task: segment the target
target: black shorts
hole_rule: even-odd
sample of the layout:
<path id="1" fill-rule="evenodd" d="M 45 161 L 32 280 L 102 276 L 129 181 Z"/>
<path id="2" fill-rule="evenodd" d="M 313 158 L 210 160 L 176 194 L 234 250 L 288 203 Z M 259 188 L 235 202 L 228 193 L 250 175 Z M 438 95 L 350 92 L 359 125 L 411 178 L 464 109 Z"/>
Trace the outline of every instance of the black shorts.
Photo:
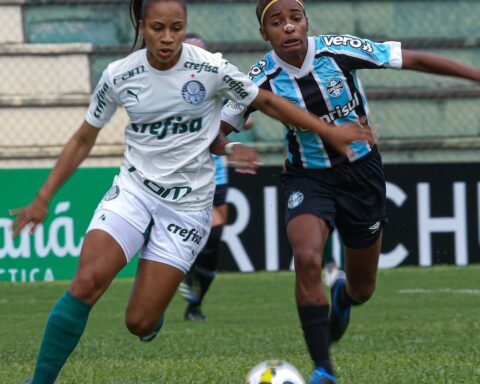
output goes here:
<path id="1" fill-rule="evenodd" d="M 302 214 L 312 214 L 326 221 L 331 231 L 336 227 L 345 245 L 350 248 L 365 248 L 376 242 L 381 233 L 386 221 L 386 189 L 384 173 L 380 155 L 375 146 L 371 152 L 356 162 L 340 165 L 333 168 L 309 170 L 293 168 L 287 164 L 285 172 L 281 175 L 282 188 L 286 202 L 286 225 L 293 218 Z"/>
<path id="2" fill-rule="evenodd" d="M 218 206 L 226 204 L 226 197 L 228 186 L 228 184 L 222 184 L 220 185 L 216 185 L 213 203 L 213 206 Z"/>

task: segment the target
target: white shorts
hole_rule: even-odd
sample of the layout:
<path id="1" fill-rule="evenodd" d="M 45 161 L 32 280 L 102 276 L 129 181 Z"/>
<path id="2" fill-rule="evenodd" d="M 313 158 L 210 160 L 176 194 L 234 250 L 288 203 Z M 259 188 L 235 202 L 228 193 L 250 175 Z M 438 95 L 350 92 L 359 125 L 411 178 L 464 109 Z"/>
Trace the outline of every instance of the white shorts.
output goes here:
<path id="1" fill-rule="evenodd" d="M 147 191 L 122 171 L 115 179 L 112 186 L 100 202 L 86 232 L 96 229 L 104 230 L 111 235 L 123 249 L 128 263 L 140 249 L 140 257 L 146 259 L 167 264 L 187 272 L 206 243 L 210 231 L 212 210 L 211 206 L 199 211 L 178 211 L 167 205 Z"/>

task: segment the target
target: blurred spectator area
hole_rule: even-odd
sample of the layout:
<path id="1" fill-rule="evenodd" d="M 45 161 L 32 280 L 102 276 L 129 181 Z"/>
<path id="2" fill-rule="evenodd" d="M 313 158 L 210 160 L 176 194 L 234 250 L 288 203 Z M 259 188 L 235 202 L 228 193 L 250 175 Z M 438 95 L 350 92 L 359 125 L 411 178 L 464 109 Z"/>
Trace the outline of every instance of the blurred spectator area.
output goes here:
<path id="1" fill-rule="evenodd" d="M 108 63 L 129 53 L 133 39 L 133 31 L 129 19 L 129 0 L 0 0 L 0 158 L 0 166 L 41 166 L 51 164 L 64 143 L 83 120 L 93 88 Z M 386 162 L 425 161 L 480 161 L 480 87 L 472 82 L 405 71 L 385 70 L 360 71 L 360 77 L 368 96 L 372 123 L 379 127 L 381 148 Z M 397 0 L 305 1 L 309 18 L 311 34 L 330 33 L 351 34 L 379 41 L 400 40 L 405 48 L 423 50 L 456 59 L 473 66 L 480 67 L 480 0 L 443 1 L 439 0 L 415 1 Z M 210 44 L 210 50 L 219 52 L 245 72 L 270 49 L 260 37 L 255 12 L 255 1 L 188 0 L 188 30 L 202 35 Z M 266 163 L 282 163 L 283 132 L 282 125 L 256 112 L 253 130 L 235 135 L 235 140 L 247 142 L 261 150 Z M 115 164 L 123 153 L 123 133 L 127 118 L 123 111 L 118 111 L 110 123 L 101 133 L 89 164 Z"/>

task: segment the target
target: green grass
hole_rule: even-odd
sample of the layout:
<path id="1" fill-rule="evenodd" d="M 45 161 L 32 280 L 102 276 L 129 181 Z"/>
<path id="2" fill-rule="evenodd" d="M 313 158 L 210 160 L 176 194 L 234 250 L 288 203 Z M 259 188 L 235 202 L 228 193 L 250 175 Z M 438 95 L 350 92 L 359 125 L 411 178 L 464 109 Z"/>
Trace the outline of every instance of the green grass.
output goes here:
<path id="1" fill-rule="evenodd" d="M 203 308 L 211 321 L 202 324 L 186 322 L 182 318 L 184 305 L 180 297 L 175 298 L 167 313 L 167 320 L 160 336 L 150 344 L 144 344 L 128 333 L 123 323 L 124 312 L 132 282 L 128 280 L 117 280 L 92 311 L 86 332 L 62 371 L 57 383 L 162 383 L 173 384 L 196 383 L 241 383 L 244 375 L 253 365 L 270 358 L 280 358 L 293 362 L 306 377 L 311 368 L 297 317 L 293 295 L 293 273 L 220 274 L 214 284 Z M 406 268 L 379 271 L 376 293 L 368 304 L 354 309 L 349 330 L 343 340 L 332 348 L 332 353 L 341 384 L 393 384 L 398 383 L 471 384 L 480 382 L 480 265 L 465 268 L 439 267 L 426 269 Z M 0 383 L 20 383 L 31 375 L 44 325 L 51 307 L 67 286 L 66 282 L 20 284 L 0 283 Z"/>

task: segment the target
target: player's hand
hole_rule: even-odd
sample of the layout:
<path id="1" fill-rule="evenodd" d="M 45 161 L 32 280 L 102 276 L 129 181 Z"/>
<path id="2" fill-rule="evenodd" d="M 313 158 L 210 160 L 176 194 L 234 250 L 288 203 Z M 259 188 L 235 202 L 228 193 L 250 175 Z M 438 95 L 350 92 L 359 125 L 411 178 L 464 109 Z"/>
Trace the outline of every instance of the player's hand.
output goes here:
<path id="1" fill-rule="evenodd" d="M 236 143 L 236 144 L 232 146 L 231 154 L 228 155 L 228 163 L 235 166 L 235 171 L 239 173 L 256 174 L 256 171 L 261 164 L 259 161 L 258 155 L 256 151 L 240 143 Z"/>
<path id="2" fill-rule="evenodd" d="M 13 238 L 15 238 L 22 230 L 25 226 L 31 223 L 30 234 L 34 232 L 38 224 L 42 222 L 46 216 L 48 212 L 48 204 L 49 203 L 37 196 L 27 207 L 14 209 L 9 210 L 9 216 L 15 216 L 15 219 L 12 224 Z"/>
<path id="3" fill-rule="evenodd" d="M 350 122 L 336 126 L 331 126 L 331 128 L 324 136 L 325 139 L 336 151 L 345 155 L 350 155 L 351 150 L 349 146 L 353 141 L 367 141 L 371 147 L 376 143 L 376 130 L 367 125 L 361 125 L 355 122 Z"/>

